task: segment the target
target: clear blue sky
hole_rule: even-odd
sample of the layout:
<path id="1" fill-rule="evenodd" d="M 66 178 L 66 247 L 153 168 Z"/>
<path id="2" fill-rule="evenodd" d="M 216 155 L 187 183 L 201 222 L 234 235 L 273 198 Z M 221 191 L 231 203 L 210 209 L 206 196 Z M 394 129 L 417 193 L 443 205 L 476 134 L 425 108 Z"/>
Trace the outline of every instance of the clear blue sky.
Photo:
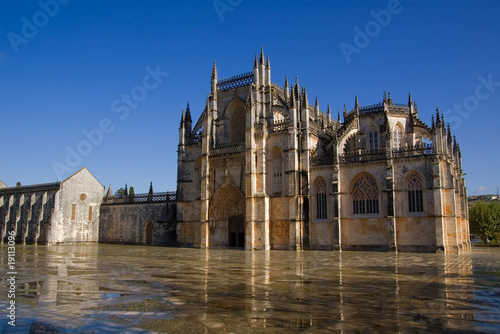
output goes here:
<path id="1" fill-rule="evenodd" d="M 293 81 L 298 74 L 300 85 L 306 85 L 311 101 L 317 94 L 322 111 L 330 104 L 335 116 L 345 103 L 351 110 L 357 93 L 361 106 L 381 101 L 384 90 L 391 91 L 394 102 L 406 104 L 409 91 L 417 102 L 420 119 L 429 124 L 437 106 L 444 113 L 460 143 L 469 194 L 495 193 L 500 181 L 499 171 L 500 79 L 500 1 L 340 1 L 252 1 L 248 0 L 188 1 L 117 1 L 43 0 L 3 2 L 0 14 L 0 179 L 11 187 L 19 181 L 24 185 L 62 180 L 85 165 L 106 188 L 110 183 L 114 191 L 128 183 L 137 192 L 147 192 L 151 180 L 156 191 L 175 190 L 178 132 L 181 110 L 190 102 L 194 120 L 198 119 L 209 93 L 212 64 L 216 58 L 220 78 L 251 71 L 255 54 L 263 47 L 271 62 L 273 81 L 282 85 L 286 74 Z M 81 152 L 80 159 L 67 159 L 68 149 Z M 135 99 L 124 103 L 121 96 L 132 95 Z M 91 144 L 84 135 L 85 131 L 93 135 Z M 100 128 L 102 138 L 92 130 Z M 149 72 L 155 72 L 156 82 Z"/>

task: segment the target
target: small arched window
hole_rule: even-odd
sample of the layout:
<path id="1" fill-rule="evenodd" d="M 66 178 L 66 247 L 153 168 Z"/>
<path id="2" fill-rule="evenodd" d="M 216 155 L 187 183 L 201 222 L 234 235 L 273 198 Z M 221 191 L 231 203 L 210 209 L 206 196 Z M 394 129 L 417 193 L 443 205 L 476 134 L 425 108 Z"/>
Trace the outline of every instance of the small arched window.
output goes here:
<path id="1" fill-rule="evenodd" d="M 402 136 L 403 130 L 400 124 L 399 123 L 394 127 L 393 134 L 393 138 L 394 148 L 400 148 L 403 146 L 402 143 Z"/>
<path id="2" fill-rule="evenodd" d="M 418 175 L 414 174 L 409 178 L 408 183 L 408 198 L 409 212 L 423 212 L 423 184 L 422 180 Z"/>
<path id="3" fill-rule="evenodd" d="M 352 195 L 353 203 L 353 214 L 372 214 L 379 213 L 379 191 L 375 180 L 368 176 L 363 176 L 356 181 L 353 187 Z"/>
<path id="4" fill-rule="evenodd" d="M 326 187 L 326 183 L 322 180 L 321 180 L 317 182 L 316 189 L 316 202 L 317 206 L 316 211 L 316 218 L 319 219 L 327 219 L 327 208 Z"/>

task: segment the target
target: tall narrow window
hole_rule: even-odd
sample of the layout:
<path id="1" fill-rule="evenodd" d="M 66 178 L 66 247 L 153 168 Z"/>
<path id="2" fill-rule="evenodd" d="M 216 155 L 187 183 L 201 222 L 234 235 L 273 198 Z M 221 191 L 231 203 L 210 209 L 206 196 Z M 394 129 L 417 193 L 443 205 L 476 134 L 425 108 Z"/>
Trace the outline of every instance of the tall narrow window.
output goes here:
<path id="1" fill-rule="evenodd" d="M 319 219 L 326 219 L 327 217 L 327 207 L 326 190 L 326 186 L 325 182 L 322 180 L 317 183 L 316 190 L 316 205 L 317 203 L 316 218 Z"/>
<path id="2" fill-rule="evenodd" d="M 89 206 L 88 215 L 88 221 L 91 222 L 93 221 L 93 206 Z"/>
<path id="3" fill-rule="evenodd" d="M 245 117 L 246 107 L 242 101 L 236 100 L 231 103 L 228 109 L 229 113 L 230 120 L 229 124 L 229 138 L 231 142 L 241 142 L 245 140 Z"/>
<path id="4" fill-rule="evenodd" d="M 76 219 L 76 204 L 72 204 L 71 215 L 71 221 L 75 221 Z"/>
<path id="5" fill-rule="evenodd" d="M 369 149 L 373 151 L 374 150 L 378 150 L 378 132 L 376 131 L 370 131 L 369 134 Z"/>
<path id="6" fill-rule="evenodd" d="M 194 175 L 193 179 L 194 183 L 194 198 L 200 198 L 201 194 L 201 158 L 199 158 L 195 161 L 194 168 Z"/>
<path id="7" fill-rule="evenodd" d="M 281 196 L 282 194 L 282 190 L 283 182 L 282 184 L 283 164 L 283 158 L 281 153 L 279 149 L 275 148 L 273 152 L 272 159 L 273 177 L 272 181 L 273 193 L 276 196 Z"/>
<path id="8" fill-rule="evenodd" d="M 397 124 L 395 127 L 393 132 L 394 148 L 401 148 L 402 146 L 402 132 L 403 132 L 400 124 Z"/>
<path id="9" fill-rule="evenodd" d="M 356 181 L 354 185 L 352 194 L 353 204 L 353 214 L 370 214 L 379 213 L 379 202 L 378 198 L 379 194 L 378 188 L 376 182 L 372 178 L 367 176 L 363 176 Z"/>
<path id="10" fill-rule="evenodd" d="M 408 196 L 409 212 L 423 212 L 423 186 L 421 178 L 416 175 L 412 175 L 408 181 Z"/>

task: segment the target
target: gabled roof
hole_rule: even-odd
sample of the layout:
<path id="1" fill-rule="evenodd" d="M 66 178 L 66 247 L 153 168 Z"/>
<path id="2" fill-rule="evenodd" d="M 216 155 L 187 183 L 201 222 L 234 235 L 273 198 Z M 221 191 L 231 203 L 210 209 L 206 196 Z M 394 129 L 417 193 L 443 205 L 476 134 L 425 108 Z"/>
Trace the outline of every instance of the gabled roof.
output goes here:
<path id="1" fill-rule="evenodd" d="M 85 167 L 82 168 L 67 178 L 63 181 L 61 182 L 63 183 L 67 181 L 76 175 L 85 170 L 88 173 L 104 188 L 104 187 L 94 175 Z"/>

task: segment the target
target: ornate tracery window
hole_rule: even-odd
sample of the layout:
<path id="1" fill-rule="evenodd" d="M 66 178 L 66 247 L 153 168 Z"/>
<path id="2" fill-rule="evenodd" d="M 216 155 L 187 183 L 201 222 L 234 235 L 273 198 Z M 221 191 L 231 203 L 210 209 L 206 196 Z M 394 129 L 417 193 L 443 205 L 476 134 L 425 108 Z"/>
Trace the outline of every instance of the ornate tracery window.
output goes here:
<path id="1" fill-rule="evenodd" d="M 409 178 L 408 183 L 408 198 L 409 212 L 423 212 L 423 184 L 422 180 L 419 176 L 414 174 Z"/>
<path id="2" fill-rule="evenodd" d="M 379 213 L 379 192 L 378 187 L 374 179 L 368 176 L 363 176 L 356 181 L 353 187 L 352 197 L 353 199 L 353 214 L 370 214 Z"/>
<path id="3" fill-rule="evenodd" d="M 401 148 L 402 146 L 402 135 L 403 131 L 401 125 L 398 123 L 395 127 L 393 133 L 394 148 Z"/>
<path id="4" fill-rule="evenodd" d="M 317 207 L 316 212 L 316 218 L 319 219 L 326 219 L 327 217 L 327 206 L 326 189 L 326 185 L 324 181 L 320 180 L 321 181 L 317 182 L 316 189 L 316 203 Z"/>

